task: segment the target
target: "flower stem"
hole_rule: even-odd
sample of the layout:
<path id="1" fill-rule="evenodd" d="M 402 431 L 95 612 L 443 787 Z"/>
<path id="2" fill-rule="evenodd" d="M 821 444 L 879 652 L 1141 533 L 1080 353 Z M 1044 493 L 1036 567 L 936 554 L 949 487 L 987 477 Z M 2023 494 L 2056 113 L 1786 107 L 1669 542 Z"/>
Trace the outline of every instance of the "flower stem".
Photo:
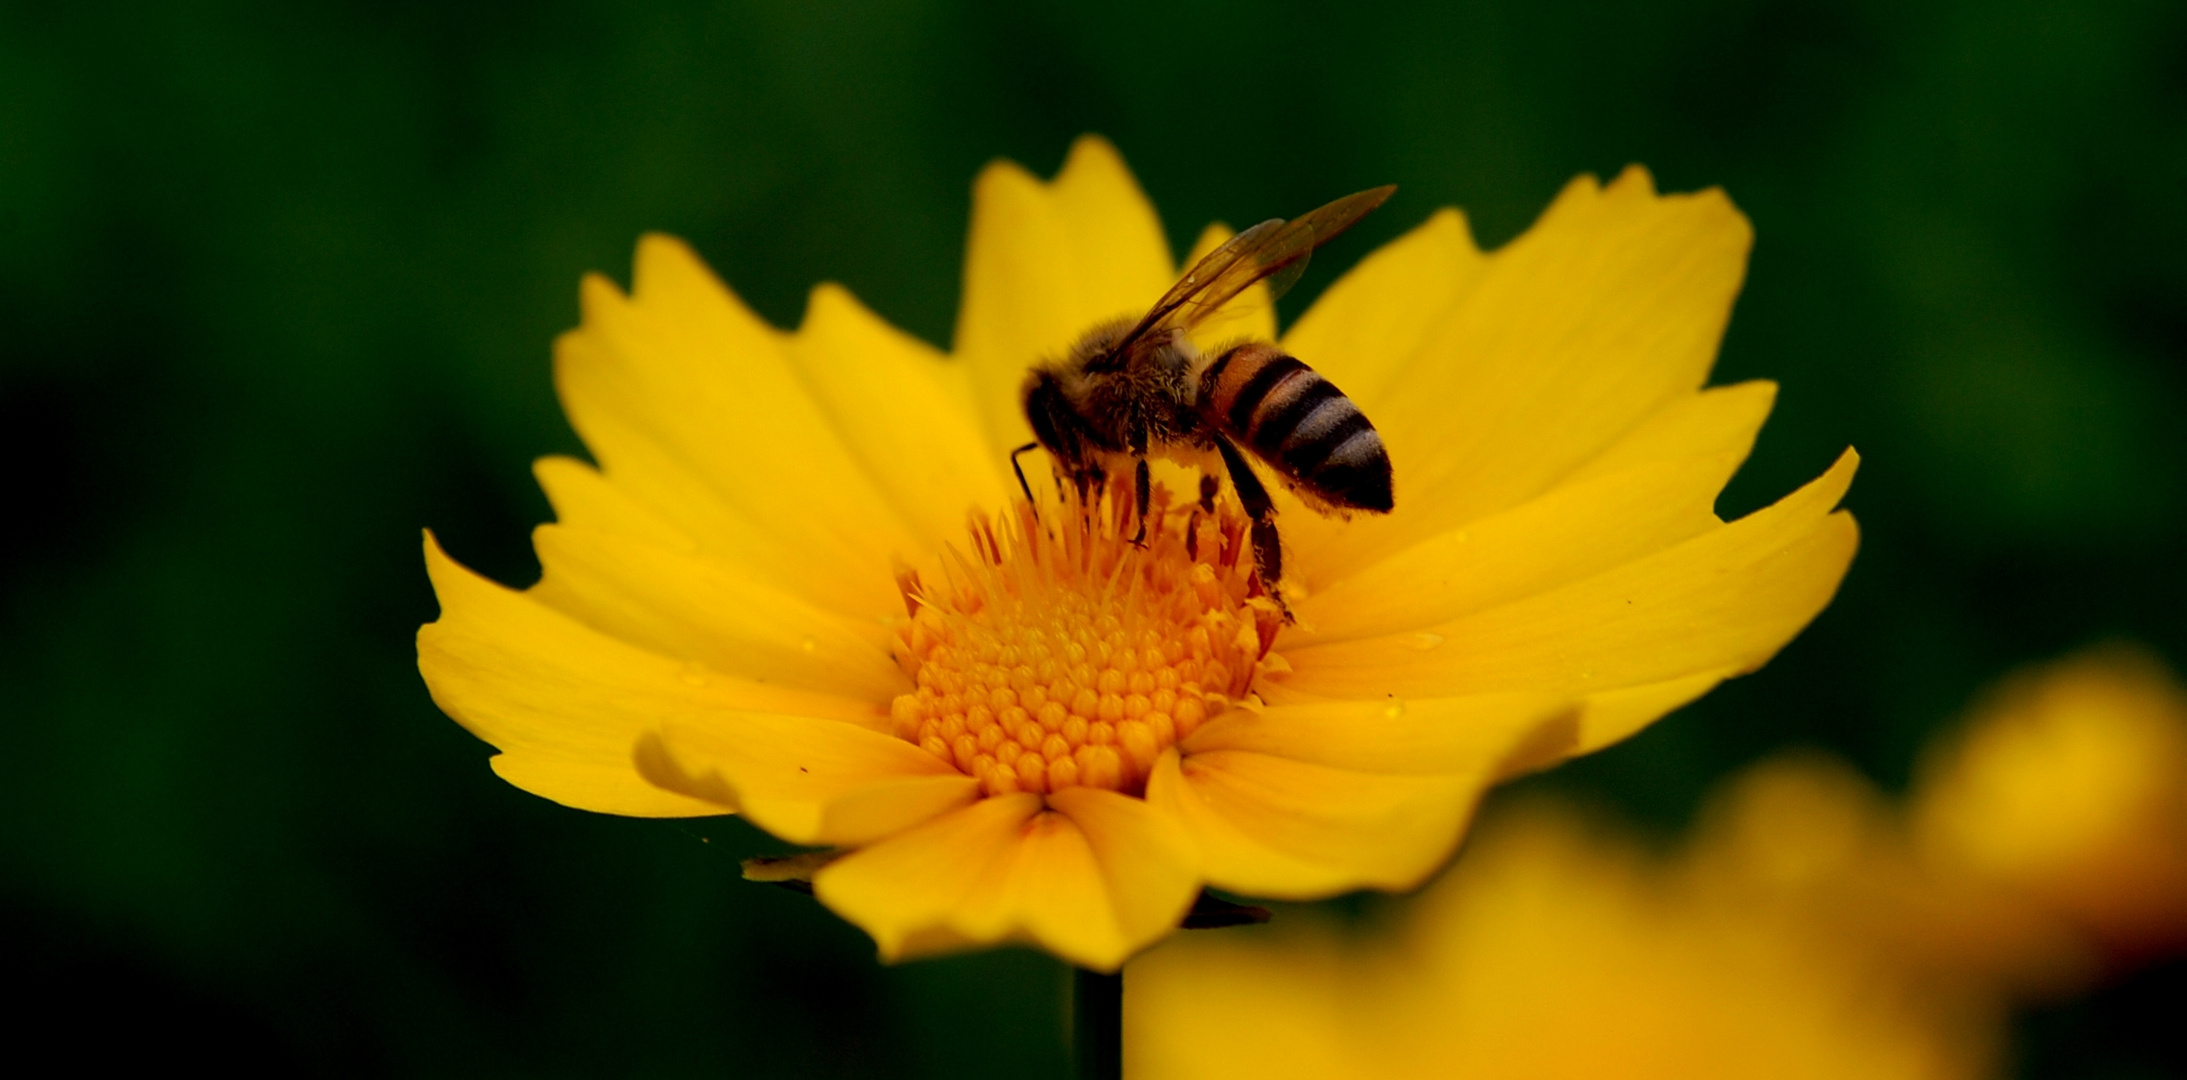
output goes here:
<path id="1" fill-rule="evenodd" d="M 1122 972 L 1107 974 L 1074 968 L 1073 988 L 1073 1041 L 1078 1080 L 1120 1080 L 1122 1073 L 1122 1009 L 1124 984 Z"/>

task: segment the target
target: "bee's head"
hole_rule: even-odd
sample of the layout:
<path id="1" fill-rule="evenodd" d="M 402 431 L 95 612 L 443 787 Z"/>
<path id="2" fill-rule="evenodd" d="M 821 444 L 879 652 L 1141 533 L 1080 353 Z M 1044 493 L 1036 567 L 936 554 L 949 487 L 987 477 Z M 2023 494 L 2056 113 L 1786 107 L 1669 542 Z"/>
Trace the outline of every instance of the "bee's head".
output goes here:
<path id="1" fill-rule="evenodd" d="M 1075 454 L 1068 452 L 1077 443 L 1067 433 L 1073 430 L 1070 403 L 1055 372 L 1044 365 L 1030 370 L 1021 393 L 1023 411 L 1038 443 L 1059 459 L 1075 460 Z"/>

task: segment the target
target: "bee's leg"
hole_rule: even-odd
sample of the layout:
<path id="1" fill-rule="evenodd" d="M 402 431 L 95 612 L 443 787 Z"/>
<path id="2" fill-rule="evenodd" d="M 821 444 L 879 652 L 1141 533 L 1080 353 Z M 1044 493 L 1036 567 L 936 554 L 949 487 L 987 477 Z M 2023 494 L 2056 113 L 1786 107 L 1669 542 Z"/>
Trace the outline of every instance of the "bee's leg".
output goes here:
<path id="1" fill-rule="evenodd" d="M 1199 483 L 1199 503 L 1201 512 L 1208 515 L 1214 515 L 1214 501 L 1219 488 L 1219 481 L 1213 474 L 1202 473 Z"/>
<path id="2" fill-rule="evenodd" d="M 1135 491 L 1138 528 L 1131 542 L 1135 546 L 1143 546 L 1147 530 L 1146 519 L 1150 504 L 1151 492 L 1150 468 L 1148 460 L 1143 456 L 1136 460 L 1135 473 Z"/>
<path id="3" fill-rule="evenodd" d="M 1038 448 L 1040 444 L 1036 441 L 1022 445 L 1011 452 L 1010 459 L 1014 473 L 1029 506 L 1033 506 L 1037 521 L 1037 509 L 1027 480 L 1018 459 L 1025 452 Z"/>
<path id="4" fill-rule="evenodd" d="M 1288 622 L 1290 613 L 1278 590 L 1282 575 L 1280 540 L 1275 526 L 1273 501 L 1240 452 L 1226 438 L 1216 437 L 1214 442 L 1224 462 L 1243 509 L 1252 520 L 1251 537 L 1254 549 L 1256 575 L 1269 596 L 1274 599 Z"/>
<path id="5" fill-rule="evenodd" d="M 1135 505 L 1138 522 L 1137 531 L 1130 542 L 1135 546 L 1143 546 L 1147 530 L 1146 517 L 1150 504 L 1150 471 L 1147 455 L 1149 434 L 1144 416 L 1134 410 L 1128 433 L 1128 439 L 1131 451 L 1135 457 Z"/>

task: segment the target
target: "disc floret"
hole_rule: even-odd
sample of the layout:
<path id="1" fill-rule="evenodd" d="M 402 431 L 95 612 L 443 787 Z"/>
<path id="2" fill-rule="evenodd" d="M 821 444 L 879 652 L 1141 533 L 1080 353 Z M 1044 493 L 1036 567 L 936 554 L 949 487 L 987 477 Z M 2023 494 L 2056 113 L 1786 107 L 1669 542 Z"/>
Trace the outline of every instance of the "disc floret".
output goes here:
<path id="1" fill-rule="evenodd" d="M 1281 624 L 1280 611 L 1255 583 L 1245 515 L 1219 501 L 1213 512 L 1174 506 L 1166 488 L 1156 487 L 1143 545 L 1130 542 L 1137 529 L 1128 497 L 1095 497 L 1090 510 L 1071 504 L 1037 513 L 1021 501 L 995 523 L 977 515 L 971 523 L 970 554 L 952 551 L 944 586 L 927 589 L 910 573 L 900 580 L 912 618 L 900 635 L 897 656 L 918 687 L 893 699 L 894 733 L 979 780 L 984 794 L 1043 793 L 1084 786 L 1138 794 L 1161 753 L 1243 699 Z"/>

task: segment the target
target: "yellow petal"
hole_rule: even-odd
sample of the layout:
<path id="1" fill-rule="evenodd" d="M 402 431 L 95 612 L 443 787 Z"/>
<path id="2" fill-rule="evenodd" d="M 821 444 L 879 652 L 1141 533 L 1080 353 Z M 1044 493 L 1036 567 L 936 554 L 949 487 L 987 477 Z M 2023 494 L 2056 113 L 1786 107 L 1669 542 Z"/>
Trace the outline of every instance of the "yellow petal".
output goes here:
<path id="1" fill-rule="evenodd" d="M 1388 449 L 1395 473 L 1396 511 L 1316 538 L 1326 551 L 1301 550 L 1302 567 L 1351 567 L 1530 499 L 1597 457 L 1648 418 L 1697 390 L 1707 375 L 1743 273 L 1751 232 L 1744 218 L 1719 191 L 1658 197 L 1646 173 L 1633 168 L 1605 189 L 1586 179 L 1574 182 L 1528 233 L 1495 254 L 1474 282 L 1365 404 Z M 1330 375 L 1348 390 L 1348 376 Z"/>
<path id="2" fill-rule="evenodd" d="M 1414 701 L 1391 699 L 1329 702 L 1231 710 L 1195 730 L 1180 746 L 1188 756 L 1220 750 L 1246 751 L 1364 772 L 1399 774 L 1505 774 L 1513 768 L 1562 757 L 1574 742 L 1576 708 L 1567 698 L 1523 693 Z"/>
<path id="3" fill-rule="evenodd" d="M 1749 671 L 1761 665 L 1818 613 L 1835 592 L 1858 542 L 1851 515 L 1831 512 L 1849 484 L 1858 458 L 1849 450 L 1829 472 L 1771 507 L 1654 555 L 1585 580 L 1419 631 L 1285 650 L 1292 672 L 1282 678 L 1305 693 L 1327 696 L 1457 696 L 1504 691 L 1585 695 L 1723 671 Z"/>
<path id="4" fill-rule="evenodd" d="M 729 678 L 644 651 L 596 631 L 522 593 L 499 586 L 452 562 L 428 534 L 425 547 L 427 566 L 442 608 L 441 618 L 419 629 L 419 667 L 438 706 L 475 734 L 504 752 L 495 767 L 510 781 L 534 793 L 582 809 L 647 816 L 718 813 L 721 808 L 670 797 L 638 776 L 629 759 L 634 742 L 666 717 L 755 708 L 876 722 L 872 704 Z"/>
<path id="5" fill-rule="evenodd" d="M 950 951 L 990 943 L 964 934 L 954 923 L 965 899 L 985 872 L 1018 844 L 1032 819 L 1043 812 L 1041 798 L 1031 793 L 986 798 L 836 860 L 813 878 L 815 895 L 832 910 L 873 936 L 885 961 Z"/>
<path id="6" fill-rule="evenodd" d="M 1423 541 L 1307 597 L 1297 605 L 1301 630 L 1287 639 L 1286 652 L 1306 645 L 1421 629 L 1598 574 L 1722 525 L 1712 511 L 1716 496 L 1740 462 L 1734 454 L 1717 455 L 1649 463 L 1560 488 L 1518 507 Z"/>
<path id="7" fill-rule="evenodd" d="M 548 498 L 558 521 L 564 525 L 639 539 L 674 551 L 694 553 L 700 546 L 672 522 L 610 483 L 591 464 L 556 454 L 535 460 L 533 473 Z"/>
<path id="8" fill-rule="evenodd" d="M 977 781 L 902 739 L 835 721 L 765 713 L 735 713 L 668 723 L 636 740 L 636 766 L 647 779 L 664 788 L 734 808 L 770 833 L 797 844 L 854 845 L 873 842 L 972 802 L 978 795 Z"/>
<path id="9" fill-rule="evenodd" d="M 514 786 L 575 808 L 638 817 L 686 817 L 719 815 L 732 812 L 733 807 L 660 788 L 640 779 L 628 763 L 603 764 L 522 752 L 497 754 L 489 761 L 495 773 Z"/>
<path id="10" fill-rule="evenodd" d="M 707 557 L 679 553 L 620 535 L 550 524 L 534 530 L 534 544 L 545 573 L 531 595 L 605 633 L 664 656 L 693 662 L 725 675 L 879 703 L 912 688 L 889 652 L 893 636 L 878 621 L 850 619 L 788 594 L 750 570 Z"/>
<path id="11" fill-rule="evenodd" d="M 1775 399 L 1776 386 L 1761 380 L 1683 394 L 1533 501 L 1428 538 L 1404 523 L 1379 524 L 1358 517 L 1349 522 L 1320 516 L 1301 507 L 1284 492 L 1278 492 L 1284 538 L 1298 551 L 1291 564 L 1316 593 L 1348 584 L 1353 574 L 1380 567 L 1380 561 L 1439 542 L 1470 536 L 1503 516 L 1539 513 L 1528 509 L 1537 502 L 1570 499 L 1563 489 L 1597 482 L 1611 475 L 1645 467 L 1712 459 L 1728 463 L 1733 470 L 1747 457 Z M 1348 529 L 1380 530 L 1366 543 L 1335 544 L 1331 534 Z M 1601 534 L 1604 550 L 1616 550 L 1629 527 L 1620 524 Z M 1335 632 L 1336 623 L 1309 616 L 1306 622 L 1322 633 Z M 1677 514 L 1677 507 L 1648 510 L 1649 515 L 1675 514 L 1671 520 L 1697 520 Z"/>
<path id="12" fill-rule="evenodd" d="M 1743 462 L 1774 405 L 1777 387 L 1772 381 L 1756 380 L 1679 396 L 1562 481 L 1566 484 L 1579 483 L 1646 463 L 1726 453 Z"/>
<path id="13" fill-rule="evenodd" d="M 600 277 L 588 277 L 581 292 L 584 323 L 557 342 L 557 384 L 570 419 L 614 486 L 669 521 L 716 557 L 748 566 L 802 594 L 856 615 L 885 616 L 900 602 L 886 574 L 845 575 L 844 566 L 887 567 L 894 555 L 914 549 L 892 506 L 844 445 L 790 365 L 784 337 L 749 312 L 680 242 L 649 235 L 639 246 L 633 296 L 626 297 Z"/>
<path id="14" fill-rule="evenodd" d="M 1708 374 L 1744 270 L 1752 229 L 1720 191 L 1658 197 L 1646 172 L 1632 168 L 1604 190 L 1585 179 L 1570 185 L 1535 227 L 1497 255 L 1451 319 L 1432 335 L 1421 360 L 1398 372 L 1378 406 L 1377 421 L 1397 445 L 1419 443 L 1407 457 L 1410 487 L 1432 504 L 1442 492 L 1463 493 L 1453 522 L 1519 500 L 1583 463 L 1677 395 L 1697 389 Z"/>
<path id="15" fill-rule="evenodd" d="M 1200 885 L 1198 853 L 1177 822 L 1140 799 L 1101 789 L 1077 787 L 1048 795 L 1048 804 L 1080 827 L 1100 867 L 1121 939 L 1114 963 L 1102 966 L 1107 970 L 1176 927 L 1196 898 Z"/>
<path id="16" fill-rule="evenodd" d="M 684 458 L 680 450 L 651 429 L 639 402 L 586 409 L 583 421 L 574 419 L 579 406 L 565 406 L 594 454 L 613 465 L 613 476 L 589 466 L 566 466 L 544 462 L 534 466 L 556 510 L 568 523 L 639 536 L 734 563 L 758 566 L 788 578 L 800 572 L 799 592 L 811 594 L 810 567 L 800 566 L 781 541 L 727 503 L 711 488 L 699 467 Z M 602 399 L 610 388 L 598 374 L 608 362 L 593 363 L 589 357 L 601 351 L 593 341 L 567 334 L 557 341 L 558 379 L 566 403 L 574 396 Z M 837 610 L 859 610 L 863 595 L 847 582 L 826 593 L 824 600 Z"/>
<path id="17" fill-rule="evenodd" d="M 1056 181 L 1045 185 L 1014 163 L 995 162 L 977 180 L 954 355 L 966 364 L 992 446 L 1000 453 L 1031 440 L 1017 396 L 1029 365 L 1064 353 L 1075 339 L 1103 320 L 1143 313 L 1173 281 L 1175 269 L 1156 214 L 1112 145 L 1096 136 L 1078 139 Z"/>
<path id="18" fill-rule="evenodd" d="M 1283 338 L 1283 345 L 1337 385 L 1372 417 L 1398 371 L 1421 359 L 1420 352 L 1433 328 L 1450 319 L 1459 302 L 1476 286 L 1489 260 L 1475 245 L 1462 212 L 1446 207 L 1405 235 L 1375 251 L 1328 287 Z"/>
<path id="19" fill-rule="evenodd" d="M 1582 701 L 1577 741 L 1571 752 L 1572 756 L 1589 753 L 1628 737 L 1655 720 L 1699 698 L 1724 680 L 1752 669 L 1743 667 L 1727 667 L 1642 685 L 1590 695 Z"/>
<path id="20" fill-rule="evenodd" d="M 1454 848 L 1490 775 L 1390 775 L 1335 768 L 1249 751 L 1217 750 L 1183 756 L 1165 752 L 1147 784 L 1148 804 L 1179 822 L 1201 853 L 1203 875 L 1210 884 L 1254 896 L 1281 899 L 1314 899 L 1365 887 L 1400 890 L 1416 886 L 1445 861 Z"/>
<path id="21" fill-rule="evenodd" d="M 1274 305 L 1265 282 L 1257 282 L 1223 308 L 1192 329 L 1191 338 L 1203 351 L 1212 354 L 1230 342 L 1245 339 L 1273 341 L 1277 338 Z M 1225 224 L 1210 224 L 1203 232 L 1183 264 L 1187 270 L 1235 235 Z"/>
<path id="22" fill-rule="evenodd" d="M 1068 810 L 1043 810 L 1040 797 L 1026 794 L 988 798 L 837 860 L 814 878 L 815 894 L 833 910 L 871 934 L 888 961 L 1005 942 L 1031 942 L 1079 966 L 1109 971 L 1176 922 L 1196 889 L 1189 854 L 1171 825 L 1144 808 L 1121 806 L 1124 796 L 1091 792 L 1063 801 Z"/>
<path id="23" fill-rule="evenodd" d="M 960 540 L 967 512 L 975 508 L 990 510 L 1002 503 L 1009 482 L 1007 466 L 982 433 L 965 366 L 885 323 L 839 286 L 823 285 L 813 291 L 804 323 L 790 344 L 799 370 L 833 422 L 834 429 L 912 531 L 921 552 Z"/>

